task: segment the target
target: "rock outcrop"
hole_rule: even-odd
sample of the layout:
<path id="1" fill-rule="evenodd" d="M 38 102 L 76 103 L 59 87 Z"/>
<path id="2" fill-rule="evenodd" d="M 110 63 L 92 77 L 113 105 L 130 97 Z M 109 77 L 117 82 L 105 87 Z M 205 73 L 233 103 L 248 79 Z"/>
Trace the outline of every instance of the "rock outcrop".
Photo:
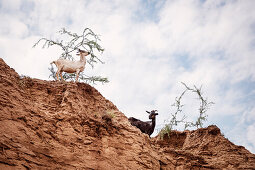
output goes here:
<path id="1" fill-rule="evenodd" d="M 146 135 L 141 133 L 139 129 L 131 126 L 124 114 L 119 111 L 115 105 L 101 95 L 96 89 L 85 83 L 81 83 L 46 81 L 20 76 L 12 69 L 0 58 L 0 169 L 122 169 L 206 169 L 253 169 L 255 166 L 255 155 L 251 153 L 243 147 L 235 145 L 222 136 L 220 130 L 215 126 L 211 126 L 193 131 L 186 131 L 182 132 L 174 131 L 168 136 L 164 136 L 163 141 L 160 137 L 150 138 Z"/>

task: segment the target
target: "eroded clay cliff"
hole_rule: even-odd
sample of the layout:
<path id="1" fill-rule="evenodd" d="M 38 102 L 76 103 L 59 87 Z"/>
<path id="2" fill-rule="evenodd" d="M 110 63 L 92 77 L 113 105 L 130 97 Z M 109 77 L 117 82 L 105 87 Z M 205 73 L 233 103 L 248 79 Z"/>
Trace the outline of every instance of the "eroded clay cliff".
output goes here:
<path id="1" fill-rule="evenodd" d="M 253 169 L 255 166 L 255 155 L 251 153 L 243 147 L 235 145 L 222 136 L 220 130 L 215 126 L 211 126 L 193 131 L 186 131 L 182 132 L 174 131 L 169 136 L 165 136 L 162 141 L 159 137 L 151 138 L 146 135 L 141 133 L 140 130 L 130 125 L 124 114 L 119 111 L 115 105 L 105 98 L 94 88 L 87 84 L 81 83 L 46 81 L 25 77 L 21 77 L 0 58 L 0 169 L 122 169 L 220 169 L 224 168 L 235 169 Z"/>

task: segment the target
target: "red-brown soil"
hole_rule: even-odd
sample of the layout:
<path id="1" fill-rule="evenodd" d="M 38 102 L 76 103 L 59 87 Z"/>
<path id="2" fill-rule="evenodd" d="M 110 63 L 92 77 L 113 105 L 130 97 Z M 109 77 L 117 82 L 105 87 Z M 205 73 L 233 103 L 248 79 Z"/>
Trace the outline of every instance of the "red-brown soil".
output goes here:
<path id="1" fill-rule="evenodd" d="M 215 126 L 211 126 L 192 131 L 172 131 L 170 135 L 161 140 L 159 136 L 150 139 L 148 135 L 142 134 L 139 129 L 131 126 L 124 114 L 119 111 L 115 105 L 103 97 L 96 89 L 85 83 L 46 81 L 25 77 L 21 77 L 0 58 L 0 169 L 94 169 L 121 169 L 225 169 L 255 169 L 255 155 L 251 153 L 242 146 L 237 146 L 232 143 L 221 134 L 220 129 Z"/>

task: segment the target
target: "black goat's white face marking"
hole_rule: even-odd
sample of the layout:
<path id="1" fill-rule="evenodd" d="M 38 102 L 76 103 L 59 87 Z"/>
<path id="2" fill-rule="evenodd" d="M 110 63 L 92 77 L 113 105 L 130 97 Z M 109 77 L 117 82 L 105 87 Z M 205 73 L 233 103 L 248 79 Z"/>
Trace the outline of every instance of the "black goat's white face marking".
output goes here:
<path id="1" fill-rule="evenodd" d="M 156 115 L 158 115 L 157 110 L 152 110 L 151 112 L 147 111 L 146 112 L 150 114 L 149 117 L 149 119 L 155 119 Z"/>

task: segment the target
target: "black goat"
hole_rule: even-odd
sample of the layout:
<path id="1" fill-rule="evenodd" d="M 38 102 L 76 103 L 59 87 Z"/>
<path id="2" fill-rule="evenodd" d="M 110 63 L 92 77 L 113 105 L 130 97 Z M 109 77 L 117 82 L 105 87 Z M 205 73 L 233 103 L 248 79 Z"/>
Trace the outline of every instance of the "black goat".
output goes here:
<path id="1" fill-rule="evenodd" d="M 149 117 L 149 119 L 153 119 L 151 121 L 147 121 L 145 122 L 140 120 L 133 117 L 128 118 L 128 119 L 131 124 L 131 125 L 135 126 L 141 130 L 141 132 L 148 134 L 149 136 L 154 132 L 155 124 L 156 115 L 158 115 L 157 110 L 152 110 L 151 112 L 147 111 L 146 112 L 150 114 Z"/>

